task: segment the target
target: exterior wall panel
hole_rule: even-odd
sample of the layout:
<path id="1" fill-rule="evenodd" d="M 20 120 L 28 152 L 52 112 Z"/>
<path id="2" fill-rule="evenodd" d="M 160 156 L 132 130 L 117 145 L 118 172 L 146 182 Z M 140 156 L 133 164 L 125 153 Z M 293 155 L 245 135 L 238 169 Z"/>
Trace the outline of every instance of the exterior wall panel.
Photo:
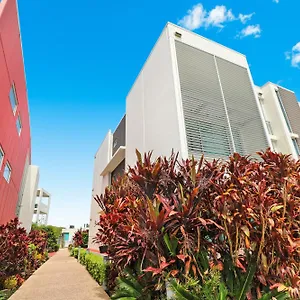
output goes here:
<path id="1" fill-rule="evenodd" d="M 177 102 L 173 72 L 173 62 L 171 53 L 170 41 L 168 35 L 168 28 L 165 28 L 142 69 L 126 99 L 126 165 L 133 165 L 136 161 L 135 148 L 142 152 L 153 151 L 153 159 L 160 155 L 170 156 L 172 149 L 182 155 L 182 144 L 186 142 L 180 133 L 179 116 L 179 109 Z"/>
<path id="2" fill-rule="evenodd" d="M 104 192 L 106 187 L 110 184 L 110 174 L 103 176 L 99 176 L 105 167 L 111 159 L 112 155 L 112 143 L 113 137 L 110 131 L 109 131 L 100 147 L 97 152 L 95 156 L 94 163 L 94 168 L 93 185 L 91 201 L 90 221 L 89 230 L 89 240 L 88 247 L 91 249 L 98 250 L 99 245 L 98 245 L 93 242 L 93 238 L 96 236 L 97 230 L 96 222 L 99 220 L 99 216 L 100 208 L 94 199 L 96 195 L 100 196 Z"/>
<path id="3" fill-rule="evenodd" d="M 24 168 L 27 155 L 30 161 L 30 136 L 29 117 L 27 96 L 20 35 L 17 12 L 16 0 L 3 0 L 0 4 L 1 5 L 0 14 L 0 108 L 0 144 L 5 153 L 4 162 L 0 174 L 0 223 L 4 223 L 15 217 L 16 208 L 23 175 Z M 18 101 L 17 114 L 13 114 L 9 99 L 9 92 L 13 84 L 15 84 Z M 3 177 L 4 164 L 8 161 L 11 166 L 12 170 L 10 182 L 8 184 Z M 16 121 L 19 114 L 23 125 L 20 137 L 16 128 Z"/>

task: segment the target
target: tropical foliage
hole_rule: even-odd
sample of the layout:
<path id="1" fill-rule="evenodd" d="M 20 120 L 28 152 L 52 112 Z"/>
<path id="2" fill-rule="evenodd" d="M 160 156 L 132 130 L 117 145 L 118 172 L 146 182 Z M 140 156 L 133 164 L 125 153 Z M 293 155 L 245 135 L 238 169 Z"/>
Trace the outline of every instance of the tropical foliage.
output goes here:
<path id="1" fill-rule="evenodd" d="M 79 247 L 86 248 L 88 247 L 88 241 L 89 231 L 87 230 L 78 229 L 80 230 L 76 231 L 73 237 L 73 242 L 75 247 Z"/>
<path id="2" fill-rule="evenodd" d="M 145 154 L 144 158 L 137 152 L 138 161 L 134 167 L 128 169 L 128 173 L 106 189 L 104 194 L 95 198 L 102 211 L 99 220 L 99 230 L 95 241 L 107 247 L 107 252 L 119 274 L 118 287 L 131 276 L 142 287 L 142 291 L 153 291 L 152 299 L 158 299 L 157 291 L 162 294 L 166 294 L 166 281 L 174 291 L 181 289 L 196 295 L 214 295 L 215 299 L 271 299 L 276 293 L 280 293 L 279 297 L 300 298 L 300 236 L 299 232 L 300 218 L 300 161 L 294 161 L 290 156 L 274 153 L 269 150 L 258 153 L 259 159 L 255 160 L 235 154 L 226 161 L 216 160 L 208 162 L 201 158 L 199 162 L 191 158 L 180 162 L 174 153 L 169 159 L 160 157 L 155 160 L 151 160 L 151 153 Z M 130 270 L 130 275 L 126 275 L 125 270 Z"/>
<path id="3" fill-rule="evenodd" d="M 30 276 L 41 264 L 47 260 L 46 243 L 46 235 L 44 232 L 36 231 L 32 231 L 27 235 L 25 228 L 21 227 L 17 218 L 5 224 L 0 226 L 0 289 L 6 289 L 13 290 L 22 284 L 24 280 Z M 9 291 L 4 294 L 10 294 Z M 3 296 L 4 292 L 2 292 Z"/>
<path id="4" fill-rule="evenodd" d="M 47 251 L 50 252 L 54 252 L 58 251 L 59 247 L 59 240 L 61 237 L 61 233 L 63 228 L 50 225 L 39 225 L 34 223 L 33 225 L 32 223 L 32 230 L 36 230 L 45 232 L 47 236 Z"/>

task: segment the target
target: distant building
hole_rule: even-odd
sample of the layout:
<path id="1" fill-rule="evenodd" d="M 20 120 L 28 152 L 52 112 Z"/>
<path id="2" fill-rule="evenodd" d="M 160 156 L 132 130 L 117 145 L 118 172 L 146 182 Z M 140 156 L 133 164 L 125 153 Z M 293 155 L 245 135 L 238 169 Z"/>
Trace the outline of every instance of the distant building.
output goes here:
<path id="1" fill-rule="evenodd" d="M 32 221 L 38 224 L 43 225 L 48 225 L 48 220 L 50 208 L 51 200 L 51 194 L 45 190 L 41 188 L 40 187 L 37 191 L 35 204 L 33 218 L 32 216 Z"/>
<path id="2" fill-rule="evenodd" d="M 63 229 L 62 231 L 62 235 L 63 243 L 64 247 L 68 247 L 69 245 L 73 243 L 73 239 L 75 232 L 79 229 L 76 229 L 74 225 L 70 225 L 68 229 Z"/>
<path id="3" fill-rule="evenodd" d="M 292 155 L 295 159 L 299 159 L 300 151 L 300 110 L 299 103 L 294 92 L 270 82 L 267 82 L 262 88 L 256 87 L 256 88 L 263 113 L 263 118 L 267 125 L 268 133 L 272 143 L 272 147 L 276 152 L 280 152 Z"/>

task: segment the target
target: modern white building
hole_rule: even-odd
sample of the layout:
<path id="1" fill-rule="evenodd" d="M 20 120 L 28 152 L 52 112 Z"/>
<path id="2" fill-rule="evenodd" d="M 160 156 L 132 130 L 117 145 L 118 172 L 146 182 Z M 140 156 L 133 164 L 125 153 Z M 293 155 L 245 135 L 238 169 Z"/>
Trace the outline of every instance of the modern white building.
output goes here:
<path id="1" fill-rule="evenodd" d="M 16 211 L 16 214 L 19 219 L 21 226 L 25 228 L 27 232 L 30 232 L 31 228 L 33 222 L 41 224 L 47 225 L 49 212 L 50 208 L 50 202 L 51 196 L 48 192 L 41 188 L 38 188 L 39 180 L 39 166 L 30 165 L 26 163 L 26 172 L 25 172 L 22 180 L 19 199 Z"/>
<path id="2" fill-rule="evenodd" d="M 299 148 L 300 144 L 299 135 L 300 137 L 300 110 L 299 103 L 294 92 L 270 82 L 267 82 L 262 88 L 256 87 L 256 88 L 263 113 L 263 118 L 267 125 L 269 138 L 271 139 L 272 147 L 274 151 L 292 155 L 295 159 L 299 159 L 300 152 Z"/>
<path id="3" fill-rule="evenodd" d="M 28 165 L 26 173 L 22 182 L 22 189 L 21 198 L 19 202 L 20 204 L 18 207 L 17 212 L 18 218 L 22 225 L 28 233 L 31 229 L 32 221 L 35 208 L 35 204 L 38 187 L 39 179 L 39 167 L 31 165 Z"/>
<path id="4" fill-rule="evenodd" d="M 114 133 L 109 131 L 95 156 L 93 185 L 91 205 L 89 248 L 96 251 L 99 247 L 92 242 L 97 230 L 95 224 L 98 220 L 100 208 L 93 199 L 95 195 L 100 195 L 111 182 L 111 178 L 124 171 L 125 166 L 135 164 L 136 158 L 135 150 L 142 152 L 153 151 L 153 159 L 157 156 L 170 156 L 172 150 L 179 152 L 181 159 L 193 156 L 197 158 L 204 154 L 206 159 L 225 158 L 236 151 L 243 155 L 253 154 L 270 146 L 279 151 L 292 154 L 297 157 L 296 142 L 300 133 L 296 113 L 300 116 L 300 109 L 293 93 L 269 83 L 261 88 L 255 87 L 246 57 L 242 54 L 175 25 L 168 23 L 155 45 L 126 98 L 126 113 Z M 276 112 L 280 117 L 280 124 L 275 123 L 278 117 L 272 114 Z M 285 115 L 293 112 L 293 116 L 285 118 Z M 269 121 L 274 131 L 271 135 Z M 297 111 L 293 109 L 297 105 Z"/>
<path id="5" fill-rule="evenodd" d="M 51 194 L 44 189 L 40 187 L 37 191 L 33 215 L 32 220 L 35 223 L 42 225 L 48 225 L 48 220 L 50 208 L 51 200 Z"/>
<path id="6" fill-rule="evenodd" d="M 78 229 L 74 228 L 76 227 L 72 225 L 70 225 L 68 229 L 64 228 L 63 230 L 62 228 L 62 232 L 63 246 L 66 248 L 71 244 L 73 243 L 73 238 Z"/>

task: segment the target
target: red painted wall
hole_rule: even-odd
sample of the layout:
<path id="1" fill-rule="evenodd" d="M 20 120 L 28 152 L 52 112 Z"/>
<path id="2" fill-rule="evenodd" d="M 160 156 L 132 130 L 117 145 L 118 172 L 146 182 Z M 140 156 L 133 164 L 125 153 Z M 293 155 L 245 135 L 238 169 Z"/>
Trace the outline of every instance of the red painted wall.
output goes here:
<path id="1" fill-rule="evenodd" d="M 28 104 L 24 69 L 17 8 L 16 0 L 2 0 L 0 4 L 0 145 L 5 153 L 4 160 L 0 172 L 0 224 L 6 222 L 15 216 L 16 207 L 27 154 L 30 156 L 30 130 Z M 9 99 L 9 92 L 13 83 L 15 84 L 18 101 L 17 113 L 14 116 Z M 6 161 L 9 161 L 12 168 L 11 178 L 8 184 L 3 177 L 3 172 Z M 21 135 L 18 134 L 16 126 L 16 120 L 19 113 L 21 115 L 22 127 Z"/>

